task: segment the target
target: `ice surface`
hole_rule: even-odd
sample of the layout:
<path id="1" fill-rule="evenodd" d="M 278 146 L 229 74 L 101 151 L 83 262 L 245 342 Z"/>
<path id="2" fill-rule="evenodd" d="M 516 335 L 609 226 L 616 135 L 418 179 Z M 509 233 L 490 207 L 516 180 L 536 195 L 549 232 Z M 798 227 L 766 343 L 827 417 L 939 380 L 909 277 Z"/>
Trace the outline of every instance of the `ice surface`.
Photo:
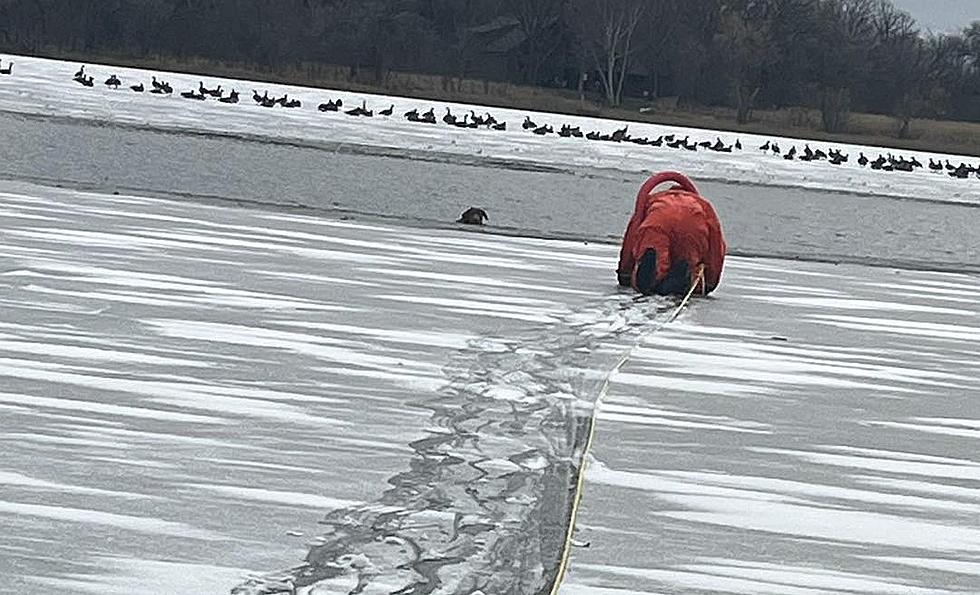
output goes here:
<path id="1" fill-rule="evenodd" d="M 632 298 L 610 284 L 615 248 L 338 221 L 271 212 L 98 194 L 7 182 L 0 185 L 0 210 L 38 215 L 0 219 L 4 250 L 0 257 L 0 444 L 0 515 L 9 539 L 0 560 L 0 590 L 155 593 L 167 572 L 188 573 L 172 580 L 173 589 L 225 593 L 251 573 L 288 572 L 308 556 L 319 580 L 295 582 L 324 593 L 337 567 L 357 575 L 374 572 L 373 588 L 418 582 L 420 574 L 396 566 L 429 554 L 449 556 L 438 575 L 450 591 L 467 569 L 511 568 L 517 554 L 527 563 L 515 573 L 544 582 L 555 560 L 567 499 L 543 495 L 562 494 L 576 465 L 581 426 L 608 365 L 657 309 L 631 308 Z M 365 540 L 349 539 L 347 552 L 332 549 L 336 534 L 360 526 Z M 389 528 L 390 541 L 376 545 L 370 526 Z"/>
<path id="2" fill-rule="evenodd" d="M 716 299 L 698 303 L 677 323 L 645 337 L 611 387 L 598 416 L 598 430 L 577 537 L 591 547 L 576 548 L 563 594 L 619 589 L 627 593 L 971 593 L 980 590 L 976 561 L 980 547 L 980 460 L 976 446 L 980 436 L 980 360 L 976 356 L 978 302 L 963 300 L 950 307 L 938 300 L 976 295 L 980 282 L 973 276 L 795 263 L 791 267 L 770 262 L 733 260 Z M 785 295 L 787 287 L 811 288 L 813 297 Z M 736 433 L 709 427 L 716 424 L 760 430 Z M 644 423 L 663 417 L 692 425 Z"/>

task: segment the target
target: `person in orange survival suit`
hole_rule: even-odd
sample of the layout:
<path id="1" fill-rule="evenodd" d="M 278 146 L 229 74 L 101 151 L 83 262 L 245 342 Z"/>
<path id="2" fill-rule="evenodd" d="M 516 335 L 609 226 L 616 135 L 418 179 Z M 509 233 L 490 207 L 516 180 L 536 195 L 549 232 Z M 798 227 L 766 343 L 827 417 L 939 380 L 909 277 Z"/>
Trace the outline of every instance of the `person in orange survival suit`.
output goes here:
<path id="1" fill-rule="evenodd" d="M 705 295 L 715 290 L 720 280 L 727 249 L 718 217 L 710 203 L 701 197 L 693 183 L 684 175 L 674 172 L 665 172 L 653 176 L 642 186 L 637 196 L 635 208 L 624 237 L 617 273 L 620 286 L 631 286 L 644 295 L 685 295 L 696 282 L 696 290 Z M 665 182 L 674 182 L 675 186 L 665 191 L 653 192 L 656 187 Z"/>

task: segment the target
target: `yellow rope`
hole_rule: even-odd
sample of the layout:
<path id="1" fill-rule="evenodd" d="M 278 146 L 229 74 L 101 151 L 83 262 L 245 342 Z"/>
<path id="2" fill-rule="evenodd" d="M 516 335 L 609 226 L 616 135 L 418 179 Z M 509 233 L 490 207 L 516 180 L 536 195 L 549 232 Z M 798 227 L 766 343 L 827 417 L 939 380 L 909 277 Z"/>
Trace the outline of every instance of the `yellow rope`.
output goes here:
<path id="1" fill-rule="evenodd" d="M 698 271 L 694 281 L 690 289 L 671 317 L 667 322 L 672 322 L 676 319 L 687 304 L 699 285 L 702 287 L 702 295 L 705 295 L 704 265 L 699 265 Z"/>
<path id="2" fill-rule="evenodd" d="M 588 434 L 579 469 L 567 530 L 557 574 L 549 595 L 557 595 L 567 572 L 579 508 L 583 496 L 587 458 L 591 450 L 595 435 L 596 419 L 601 402 L 607 394 L 612 378 L 626 363 L 632 355 L 632 349 L 625 353 L 607 375 L 598 394 L 590 417 Z M 704 294 L 704 268 L 702 264 L 699 269 L 695 279 L 690 289 L 667 322 L 673 322 L 687 305 L 700 284 Z"/>

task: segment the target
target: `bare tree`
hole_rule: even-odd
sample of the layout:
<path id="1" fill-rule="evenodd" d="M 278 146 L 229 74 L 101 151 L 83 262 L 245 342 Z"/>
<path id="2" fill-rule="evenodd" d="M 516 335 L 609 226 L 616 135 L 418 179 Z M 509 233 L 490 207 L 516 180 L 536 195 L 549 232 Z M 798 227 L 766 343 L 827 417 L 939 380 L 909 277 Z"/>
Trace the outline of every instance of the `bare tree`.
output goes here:
<path id="1" fill-rule="evenodd" d="M 851 87 L 865 74 L 867 65 L 866 54 L 874 39 L 874 13 L 879 0 L 825 0 L 820 6 L 820 33 L 823 49 L 823 59 L 818 65 L 818 96 L 823 126 L 827 132 L 842 132 L 847 128 L 851 103 Z"/>
<path id="2" fill-rule="evenodd" d="M 670 55 L 668 51 L 676 41 L 680 22 L 680 8 L 685 0 L 658 0 L 648 4 L 647 8 L 636 32 L 643 43 L 639 44 L 634 59 L 636 64 L 644 66 L 649 78 L 650 92 L 654 98 L 660 96 L 660 75 L 669 69 Z"/>
<path id="3" fill-rule="evenodd" d="M 522 76 L 525 82 L 535 83 L 539 82 L 542 66 L 549 61 L 561 46 L 561 37 L 559 32 L 560 20 L 568 0 L 506 0 L 503 4 L 506 13 L 515 19 L 524 36 Z"/>
<path id="4" fill-rule="evenodd" d="M 764 5 L 750 1 L 739 4 L 733 3 L 722 11 L 717 42 L 730 75 L 736 109 L 736 121 L 741 124 L 749 122 L 756 99 L 765 83 L 765 76 L 768 69 L 776 61 L 775 48 L 771 39 L 769 14 Z"/>
<path id="5" fill-rule="evenodd" d="M 643 0 L 570 0 L 569 22 L 586 55 L 591 58 L 598 72 L 608 103 L 614 107 L 621 104 L 624 83 L 629 71 L 631 57 L 636 51 L 633 41 L 635 32 L 645 12 L 646 4 Z"/>

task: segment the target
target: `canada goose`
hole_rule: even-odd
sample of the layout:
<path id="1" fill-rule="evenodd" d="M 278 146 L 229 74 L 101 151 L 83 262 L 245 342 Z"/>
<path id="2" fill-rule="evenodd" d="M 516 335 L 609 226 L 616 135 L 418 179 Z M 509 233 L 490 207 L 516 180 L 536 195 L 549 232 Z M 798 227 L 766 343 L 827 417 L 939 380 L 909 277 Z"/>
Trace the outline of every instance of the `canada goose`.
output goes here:
<path id="1" fill-rule="evenodd" d="M 470 115 L 470 121 L 474 123 L 478 126 L 484 125 L 486 121 L 483 117 L 476 115 L 472 109 Z"/>
<path id="2" fill-rule="evenodd" d="M 484 209 L 475 207 L 470 207 L 462 213 L 460 217 L 456 222 L 459 223 L 474 225 L 484 225 L 485 221 L 489 221 L 489 217 Z"/>
<path id="3" fill-rule="evenodd" d="M 500 122 L 491 125 L 491 128 L 496 131 L 505 131 L 507 126 L 506 122 Z"/>
<path id="4" fill-rule="evenodd" d="M 9 62 L 11 63 L 5 68 L 0 68 L 0 75 L 9 75 L 13 72 L 12 71 L 13 62 Z"/>
<path id="5" fill-rule="evenodd" d="M 239 102 L 239 95 L 237 91 L 233 89 L 228 97 L 223 97 L 219 98 L 220 102 L 228 104 L 235 104 Z"/>
<path id="6" fill-rule="evenodd" d="M 431 108 L 421 116 L 420 121 L 424 123 L 433 124 L 437 124 L 437 119 L 435 113 L 434 108 Z"/>
<path id="7" fill-rule="evenodd" d="M 166 82 L 159 82 L 153 77 L 152 85 L 154 87 L 151 93 L 156 94 L 171 94 L 173 91 L 172 87 Z"/>
<path id="8" fill-rule="evenodd" d="M 549 134 L 554 132 L 553 128 L 549 125 L 544 125 L 534 129 L 532 132 L 537 135 L 544 135 Z"/>
<path id="9" fill-rule="evenodd" d="M 103 83 L 107 86 L 114 89 L 118 89 L 121 84 L 121 82 L 116 75 L 112 75 Z"/>
<path id="10" fill-rule="evenodd" d="M 135 92 L 141 93 L 144 92 L 144 85 L 141 83 L 137 84 L 139 85 L 134 85 L 130 86 L 131 90 Z"/>
<path id="11" fill-rule="evenodd" d="M 364 115 L 366 105 L 365 101 L 365 107 L 356 106 L 349 110 L 345 111 L 345 114 L 352 116 L 359 116 Z"/>
<path id="12" fill-rule="evenodd" d="M 252 97 L 254 102 L 258 104 L 262 102 L 263 98 L 263 96 L 259 95 L 253 88 L 253 95 Z"/>
<path id="13" fill-rule="evenodd" d="M 862 167 L 866 167 L 869 162 L 868 158 L 861 152 L 859 157 L 857 161 L 860 166 Z"/>
<path id="14" fill-rule="evenodd" d="M 771 142 L 767 141 L 765 144 L 758 148 L 762 151 L 767 152 L 770 150 L 771 146 Z"/>
<path id="15" fill-rule="evenodd" d="M 85 67 L 84 65 L 80 67 L 80 68 L 75 74 L 73 78 L 76 80 L 81 79 L 85 77 Z"/>
<path id="16" fill-rule="evenodd" d="M 532 130 L 538 128 L 538 125 L 531 120 L 529 116 L 525 116 L 525 120 L 522 124 L 522 128 L 525 130 Z"/>
<path id="17" fill-rule="evenodd" d="M 302 106 L 301 100 L 297 99 L 288 100 L 281 105 L 285 108 L 298 108 Z"/>
<path id="18" fill-rule="evenodd" d="M 390 116 L 393 114 L 394 106 L 395 105 L 391 104 L 390 107 L 384 110 L 378 111 L 379 115 L 384 116 Z"/>
<path id="19" fill-rule="evenodd" d="M 943 166 L 941 162 L 937 161 L 934 162 L 930 157 L 929 164 L 929 169 L 935 171 L 939 171 L 943 170 Z"/>
<path id="20" fill-rule="evenodd" d="M 627 134 L 628 130 L 628 126 L 624 127 L 624 128 L 614 131 L 610 138 L 614 142 L 620 142 L 626 139 Z"/>
<path id="21" fill-rule="evenodd" d="M 742 150 L 742 145 L 739 138 L 736 142 L 734 148 L 737 150 Z"/>
<path id="22" fill-rule="evenodd" d="M 655 140 L 654 140 L 649 143 L 650 146 L 658 147 L 662 147 L 664 143 L 664 136 L 662 135 Z"/>
<path id="23" fill-rule="evenodd" d="M 455 125 L 457 119 L 451 112 L 450 107 L 446 107 L 446 113 L 442 119 L 445 124 Z"/>

